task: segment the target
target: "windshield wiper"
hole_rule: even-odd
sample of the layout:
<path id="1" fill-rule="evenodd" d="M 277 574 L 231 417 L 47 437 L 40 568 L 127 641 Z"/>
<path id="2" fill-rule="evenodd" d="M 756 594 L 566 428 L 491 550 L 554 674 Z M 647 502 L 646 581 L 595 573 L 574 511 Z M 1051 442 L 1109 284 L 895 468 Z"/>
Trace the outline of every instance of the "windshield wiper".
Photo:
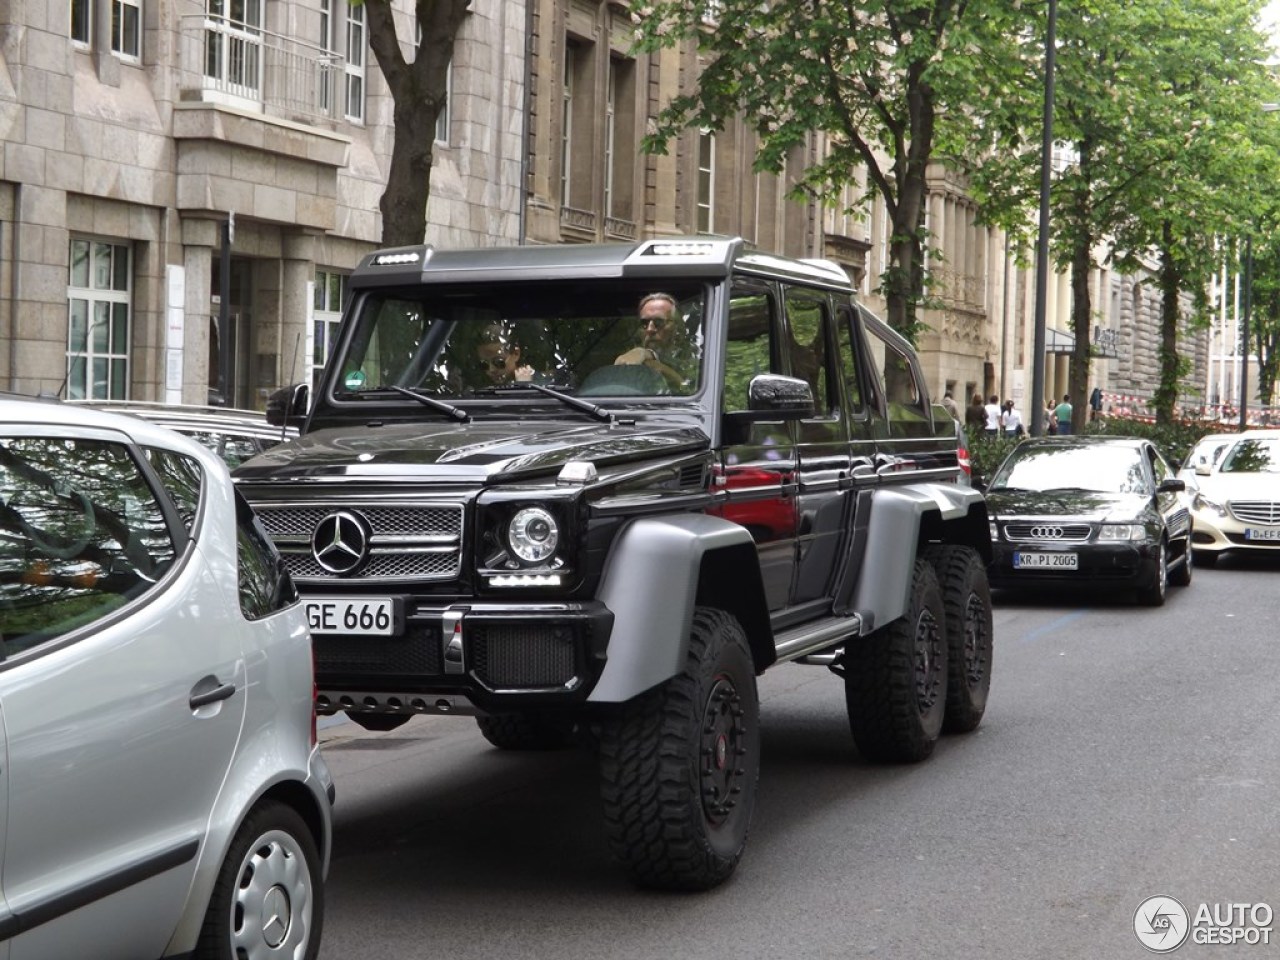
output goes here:
<path id="1" fill-rule="evenodd" d="M 447 415 L 454 420 L 463 423 L 471 421 L 471 417 L 467 412 L 460 408 L 415 390 L 397 385 L 389 385 L 385 388 L 409 397 L 430 408 Z"/>
<path id="2" fill-rule="evenodd" d="M 604 407 L 546 386 L 529 381 L 523 381 L 494 387 L 473 390 L 474 395 L 497 395 L 504 392 L 534 389 L 545 395 L 555 398 L 571 408 L 587 413 L 599 421 L 612 424 L 615 420 L 615 414 Z"/>

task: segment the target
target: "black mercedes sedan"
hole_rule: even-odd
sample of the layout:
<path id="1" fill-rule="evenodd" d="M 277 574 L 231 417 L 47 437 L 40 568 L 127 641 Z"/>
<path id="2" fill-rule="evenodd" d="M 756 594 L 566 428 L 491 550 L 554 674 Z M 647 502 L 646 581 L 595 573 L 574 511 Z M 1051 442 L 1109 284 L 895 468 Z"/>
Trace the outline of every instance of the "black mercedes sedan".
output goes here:
<path id="1" fill-rule="evenodd" d="M 1168 584 L 1189 585 L 1192 576 L 1191 517 L 1181 492 L 1185 483 L 1150 441 L 1140 439 L 1084 435 L 1030 439 L 1016 446 L 996 470 L 986 490 L 993 549 L 989 578 L 993 588 L 1037 588 L 1052 583 L 1136 590 L 1143 604 L 1163 605 Z"/>

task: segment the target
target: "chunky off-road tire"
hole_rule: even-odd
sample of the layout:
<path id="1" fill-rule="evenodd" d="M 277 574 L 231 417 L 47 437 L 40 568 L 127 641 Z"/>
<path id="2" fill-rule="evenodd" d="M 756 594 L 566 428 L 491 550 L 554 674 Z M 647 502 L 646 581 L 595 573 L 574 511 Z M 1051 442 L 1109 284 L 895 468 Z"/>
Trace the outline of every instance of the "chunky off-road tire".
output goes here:
<path id="1" fill-rule="evenodd" d="M 942 591 L 946 620 L 948 679 L 943 731 L 958 733 L 970 732 L 978 727 L 985 712 L 991 679 L 993 648 L 993 622 L 990 592 L 985 566 L 979 554 L 973 548 L 956 545 L 937 545 L 928 548 L 925 555 L 934 568 Z"/>
<path id="2" fill-rule="evenodd" d="M 527 751 L 560 749 L 572 745 L 574 736 L 574 724 L 561 716 L 518 713 L 504 713 L 477 716 L 476 721 L 481 733 L 493 746 L 507 750 L 523 750 Z"/>
<path id="3" fill-rule="evenodd" d="M 744 852 L 754 802 L 760 762 L 759 709 L 754 664 L 742 626 L 730 615 L 718 609 L 699 607 L 694 612 L 687 657 L 681 674 L 623 706 L 620 713 L 603 724 L 600 733 L 600 763 L 603 805 L 608 839 L 613 853 L 639 886 L 669 890 L 705 890 L 728 879 Z"/>
<path id="4" fill-rule="evenodd" d="M 1189 586 L 1193 580 L 1194 555 L 1188 539 L 1187 545 L 1184 550 L 1182 562 L 1169 571 L 1169 584 L 1181 587 Z"/>
<path id="5" fill-rule="evenodd" d="M 930 756 L 942 729 L 947 698 L 947 652 L 946 615 L 942 592 L 932 565 L 922 557 L 916 560 L 907 613 L 867 637 L 848 642 L 842 659 L 849 721 L 856 746 L 866 759 L 882 762 L 917 762 Z"/>
<path id="6" fill-rule="evenodd" d="M 1139 601 L 1145 606 L 1163 606 L 1165 602 L 1169 580 L 1168 551 L 1167 543 L 1162 539 L 1159 544 L 1155 573 L 1151 584 L 1139 590 L 1138 595 Z"/>
<path id="7" fill-rule="evenodd" d="M 195 955 L 198 960 L 313 960 L 318 955 L 324 916 L 321 858 L 313 836 L 298 813 L 282 803 L 268 800 L 253 810 L 237 832 L 218 874 Z"/>

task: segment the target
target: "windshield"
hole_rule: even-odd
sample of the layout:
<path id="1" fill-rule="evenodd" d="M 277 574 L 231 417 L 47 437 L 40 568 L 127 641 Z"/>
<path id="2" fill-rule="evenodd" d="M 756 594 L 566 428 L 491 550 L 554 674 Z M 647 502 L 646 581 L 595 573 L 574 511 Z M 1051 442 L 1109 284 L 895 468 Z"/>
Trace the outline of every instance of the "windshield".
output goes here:
<path id="1" fill-rule="evenodd" d="M 1014 453 L 998 471 L 989 488 L 994 491 L 1014 489 L 1041 492 L 1067 489 L 1109 493 L 1145 493 L 1148 486 L 1140 455 L 1135 448 L 1120 446 L 1073 446 L 1060 448 L 1026 447 Z"/>
<path id="2" fill-rule="evenodd" d="M 691 281 L 638 284 L 633 281 L 576 279 L 572 281 L 496 284 L 438 285 L 370 292 L 358 304 L 356 328 L 344 354 L 334 359 L 341 374 L 333 389 L 338 400 L 401 387 L 451 400 L 498 394 L 530 383 L 581 396 L 658 396 L 694 394 L 701 380 L 706 287 Z"/>
<path id="3" fill-rule="evenodd" d="M 1280 473 L 1280 437 L 1266 439 L 1245 439 L 1238 442 L 1224 458 L 1219 469 L 1223 473 Z"/>

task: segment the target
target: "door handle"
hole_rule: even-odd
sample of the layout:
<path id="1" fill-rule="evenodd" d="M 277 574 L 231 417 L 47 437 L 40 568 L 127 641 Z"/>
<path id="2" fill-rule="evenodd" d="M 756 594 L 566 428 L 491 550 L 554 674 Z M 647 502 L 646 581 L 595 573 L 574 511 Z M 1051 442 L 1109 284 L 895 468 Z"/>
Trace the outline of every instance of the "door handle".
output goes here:
<path id="1" fill-rule="evenodd" d="M 201 679 L 192 690 L 189 700 L 189 705 L 192 710 L 230 698 L 235 692 L 235 685 L 230 683 L 222 683 L 214 676 L 210 675 Z"/>

